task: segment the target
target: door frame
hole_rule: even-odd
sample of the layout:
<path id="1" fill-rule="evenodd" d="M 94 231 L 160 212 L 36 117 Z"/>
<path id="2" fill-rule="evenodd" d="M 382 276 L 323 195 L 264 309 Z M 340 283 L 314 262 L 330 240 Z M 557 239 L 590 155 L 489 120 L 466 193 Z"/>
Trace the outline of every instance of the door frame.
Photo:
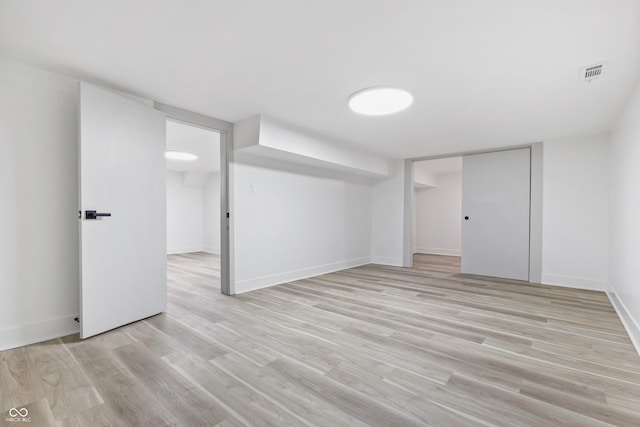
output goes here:
<path id="1" fill-rule="evenodd" d="M 154 108 L 165 113 L 167 119 L 180 122 L 189 125 L 215 131 L 220 134 L 220 174 L 221 180 L 220 203 L 220 251 L 221 293 L 225 295 L 235 295 L 233 267 L 233 255 L 232 210 L 232 194 L 229 189 L 231 188 L 233 175 L 231 166 L 233 159 L 233 124 L 228 122 L 179 108 L 157 102 L 154 102 Z"/>
<path id="2" fill-rule="evenodd" d="M 513 150 L 527 148 L 531 149 L 530 210 L 529 249 L 529 283 L 541 283 L 542 277 L 542 220 L 543 212 L 542 208 L 543 190 L 543 142 L 488 149 L 453 153 L 407 159 L 406 168 L 412 171 L 406 171 L 404 183 L 405 190 L 404 239 L 405 243 L 403 256 L 405 267 L 412 267 L 412 245 L 405 242 L 412 242 L 413 234 L 412 208 L 414 203 L 413 196 L 413 163 L 419 161 L 440 159 Z"/>

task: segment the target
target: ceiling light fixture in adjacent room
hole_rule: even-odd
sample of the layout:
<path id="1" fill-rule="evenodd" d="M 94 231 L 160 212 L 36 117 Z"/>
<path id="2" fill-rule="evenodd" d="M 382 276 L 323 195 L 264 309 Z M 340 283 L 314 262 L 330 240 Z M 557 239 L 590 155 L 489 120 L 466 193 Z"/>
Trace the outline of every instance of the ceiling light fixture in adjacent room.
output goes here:
<path id="1" fill-rule="evenodd" d="M 198 158 L 195 154 L 187 152 L 177 151 L 166 151 L 164 156 L 168 159 L 172 160 L 191 161 L 195 160 Z"/>
<path id="2" fill-rule="evenodd" d="M 412 104 L 413 100 L 413 96 L 407 91 L 402 89 L 390 87 L 371 87 L 359 91 L 353 94 L 349 99 L 349 106 L 351 110 L 360 114 L 376 116 L 390 114 L 404 110 Z"/>

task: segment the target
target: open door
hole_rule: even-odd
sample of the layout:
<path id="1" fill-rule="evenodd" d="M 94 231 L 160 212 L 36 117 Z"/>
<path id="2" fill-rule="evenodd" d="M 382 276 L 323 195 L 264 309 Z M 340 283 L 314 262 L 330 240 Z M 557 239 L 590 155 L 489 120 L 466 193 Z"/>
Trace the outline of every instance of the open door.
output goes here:
<path id="1" fill-rule="evenodd" d="M 463 156 L 462 190 L 462 255 L 461 272 L 465 273 L 528 281 L 529 276 L 530 196 L 530 157 L 530 148 Z"/>
<path id="2" fill-rule="evenodd" d="M 79 106 L 80 172 L 80 258 L 81 271 L 80 294 L 80 337 L 86 338 L 159 313 L 166 310 L 166 253 L 165 114 L 141 103 L 85 83 L 81 81 Z"/>

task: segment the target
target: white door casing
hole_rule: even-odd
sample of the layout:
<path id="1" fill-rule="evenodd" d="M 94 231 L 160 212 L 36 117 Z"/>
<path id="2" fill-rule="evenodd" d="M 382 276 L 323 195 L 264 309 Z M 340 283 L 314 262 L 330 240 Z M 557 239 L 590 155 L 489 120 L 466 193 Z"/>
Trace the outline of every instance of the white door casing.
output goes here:
<path id="1" fill-rule="evenodd" d="M 80 338 L 86 338 L 165 311 L 167 304 L 166 275 L 166 180 L 165 167 L 166 125 L 165 114 L 141 103 L 81 81 L 79 106 L 80 188 L 80 263 L 81 267 L 80 302 Z M 88 210 L 112 214 L 98 219 L 85 219 Z"/>
<path id="2" fill-rule="evenodd" d="M 529 148 L 463 156 L 462 203 L 462 273 L 529 281 L 530 193 L 530 181 L 531 159 Z"/>

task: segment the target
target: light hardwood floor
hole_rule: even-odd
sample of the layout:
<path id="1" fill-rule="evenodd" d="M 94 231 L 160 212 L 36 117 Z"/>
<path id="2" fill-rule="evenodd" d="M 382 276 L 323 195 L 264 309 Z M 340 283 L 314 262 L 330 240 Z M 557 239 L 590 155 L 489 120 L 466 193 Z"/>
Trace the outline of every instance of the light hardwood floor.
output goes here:
<path id="1" fill-rule="evenodd" d="M 369 265 L 232 297 L 219 295 L 217 258 L 206 253 L 169 256 L 169 312 L 81 342 L 75 335 L 0 353 L 0 425 L 27 425 L 5 421 L 9 408 L 28 408 L 31 425 L 94 426 L 104 425 L 265 426 L 556 426 L 640 426 L 640 361 L 604 293 L 459 275 L 459 258 L 417 255 L 415 269 L 406 269 Z"/>

